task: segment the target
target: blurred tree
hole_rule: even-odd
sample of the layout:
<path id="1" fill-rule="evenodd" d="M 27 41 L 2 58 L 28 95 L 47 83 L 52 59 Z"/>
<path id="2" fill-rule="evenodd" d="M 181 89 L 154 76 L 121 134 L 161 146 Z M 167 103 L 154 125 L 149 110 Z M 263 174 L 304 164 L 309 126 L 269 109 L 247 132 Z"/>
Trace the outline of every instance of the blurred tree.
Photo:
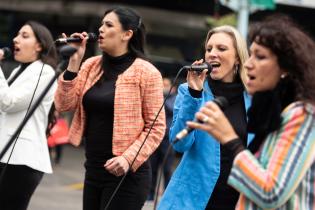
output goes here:
<path id="1" fill-rule="evenodd" d="M 232 14 L 225 15 L 218 18 L 208 17 L 206 19 L 206 25 L 209 27 L 214 27 L 224 25 L 230 25 L 235 27 L 237 23 L 237 18 L 235 13 L 230 13 Z"/>

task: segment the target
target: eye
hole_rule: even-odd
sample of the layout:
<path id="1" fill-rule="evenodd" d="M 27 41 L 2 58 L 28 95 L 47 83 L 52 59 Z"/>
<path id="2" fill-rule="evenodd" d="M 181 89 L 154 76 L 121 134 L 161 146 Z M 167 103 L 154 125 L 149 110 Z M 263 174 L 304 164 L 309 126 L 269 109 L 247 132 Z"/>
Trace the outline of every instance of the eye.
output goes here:
<path id="1" fill-rule="evenodd" d="M 106 21 L 105 24 L 107 27 L 113 27 L 113 24 L 110 22 Z"/>
<path id="2" fill-rule="evenodd" d="M 208 52 L 211 52 L 212 48 L 206 48 L 207 53 Z"/>
<path id="3" fill-rule="evenodd" d="M 261 54 L 255 54 L 255 58 L 259 60 L 262 60 L 266 58 L 266 56 Z"/>
<path id="4" fill-rule="evenodd" d="M 224 51 L 228 49 L 224 46 L 218 46 L 218 50 L 220 51 Z"/>

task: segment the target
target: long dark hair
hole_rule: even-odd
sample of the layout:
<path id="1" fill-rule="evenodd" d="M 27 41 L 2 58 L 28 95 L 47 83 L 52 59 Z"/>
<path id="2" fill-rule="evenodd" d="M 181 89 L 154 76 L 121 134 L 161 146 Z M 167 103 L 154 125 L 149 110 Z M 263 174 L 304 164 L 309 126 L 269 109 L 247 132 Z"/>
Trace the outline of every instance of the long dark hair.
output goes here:
<path id="1" fill-rule="evenodd" d="M 37 40 L 41 46 L 41 50 L 42 49 L 39 53 L 39 57 L 38 58 L 44 63 L 49 65 L 55 69 L 56 69 L 58 60 L 57 57 L 57 52 L 52 35 L 51 34 L 47 27 L 38 22 L 34 21 L 28 21 L 23 25 L 29 25 L 32 29 Z M 52 128 L 55 124 L 56 123 L 56 119 L 54 115 L 55 107 L 56 106 L 52 105 L 48 115 L 48 124 L 46 130 L 46 136 L 49 136 Z"/>
<path id="2" fill-rule="evenodd" d="M 146 37 L 145 27 L 143 23 L 142 18 L 134 11 L 128 8 L 122 7 L 116 7 L 105 11 L 103 18 L 104 17 L 111 12 L 114 12 L 118 17 L 119 21 L 122 25 L 122 29 L 126 31 L 128 30 L 132 30 L 133 31 L 133 35 L 128 44 L 128 47 L 129 51 L 137 57 L 144 58 L 142 59 L 147 59 L 145 55 L 144 48 Z"/>
<path id="3" fill-rule="evenodd" d="M 45 26 L 38 22 L 34 21 L 28 21 L 23 25 L 29 25 L 32 29 L 37 40 L 41 46 L 42 50 L 39 53 L 39 58 L 42 62 L 51 66 L 55 69 L 58 61 L 57 52 L 52 35 L 49 30 Z"/>

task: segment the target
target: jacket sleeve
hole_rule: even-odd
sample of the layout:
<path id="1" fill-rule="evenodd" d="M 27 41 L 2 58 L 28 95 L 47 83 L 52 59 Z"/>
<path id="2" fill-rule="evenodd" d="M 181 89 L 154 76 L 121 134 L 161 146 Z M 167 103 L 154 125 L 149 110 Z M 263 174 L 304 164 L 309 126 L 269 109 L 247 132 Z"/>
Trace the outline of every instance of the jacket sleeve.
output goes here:
<path id="1" fill-rule="evenodd" d="M 261 151 L 263 155 L 258 159 L 251 153 L 247 149 L 237 155 L 234 161 L 233 166 L 228 181 L 228 183 L 240 192 L 247 198 L 263 209 L 275 209 L 286 203 L 300 184 L 306 173 L 310 168 L 314 160 L 315 156 L 314 152 L 315 146 L 314 114 L 306 113 L 304 109 L 300 107 L 291 109 L 283 115 L 283 122 L 281 127 L 278 132 L 269 135 L 266 140 Z"/>
<path id="2" fill-rule="evenodd" d="M 190 94 L 188 90 L 188 86 L 186 82 L 185 84 L 180 85 L 178 89 L 178 93 L 175 102 L 173 114 L 173 119 L 172 124 L 170 130 L 170 141 L 172 144 L 175 139 L 178 132 L 179 132 L 186 127 L 186 123 L 187 121 L 191 121 L 195 118 L 195 114 L 199 109 L 200 105 L 202 102 L 202 98 L 193 98 Z M 185 137 L 173 145 L 174 149 L 179 152 L 183 152 L 189 150 L 195 140 L 195 132 L 194 130 L 191 132 Z"/>
<path id="3" fill-rule="evenodd" d="M 165 110 L 163 106 L 163 86 L 162 77 L 158 69 L 146 74 L 145 78 L 142 78 L 143 84 L 144 84 L 141 91 L 142 99 L 142 110 L 144 123 L 144 127 L 140 135 L 129 147 L 122 155 L 127 159 L 130 164 L 134 161 L 132 165 L 132 170 L 135 171 L 142 163 L 148 159 L 150 155 L 154 152 L 161 142 L 165 133 L 166 126 L 165 117 Z M 145 141 L 138 155 L 137 154 L 143 142 Z M 161 111 L 157 117 L 156 116 L 161 108 Z M 155 124 L 152 126 L 153 122 Z M 134 160 L 135 156 L 137 158 Z M 154 122 L 155 117 L 156 121 Z"/>
<path id="4" fill-rule="evenodd" d="M 9 87 L 3 73 L 1 69 L 0 74 L 0 111 L 11 113 L 17 112 L 25 110 L 29 107 L 31 100 L 33 104 L 34 103 L 46 87 L 48 83 L 53 77 L 55 73 L 51 66 L 45 64 L 41 73 L 42 63 L 37 62 L 32 64 L 24 71 L 29 70 L 28 68 L 32 68 L 30 72 L 23 72 L 13 84 Z"/>
<path id="5" fill-rule="evenodd" d="M 88 74 L 90 69 L 93 64 L 94 58 L 90 59 L 88 59 L 83 63 L 77 76 L 72 80 L 64 80 L 64 73 L 61 74 L 58 80 L 58 87 L 55 96 L 55 102 L 56 110 L 60 111 L 61 112 L 68 111 L 72 111 L 76 109 L 81 101 L 80 101 L 83 89 L 85 84 L 88 79 Z"/>

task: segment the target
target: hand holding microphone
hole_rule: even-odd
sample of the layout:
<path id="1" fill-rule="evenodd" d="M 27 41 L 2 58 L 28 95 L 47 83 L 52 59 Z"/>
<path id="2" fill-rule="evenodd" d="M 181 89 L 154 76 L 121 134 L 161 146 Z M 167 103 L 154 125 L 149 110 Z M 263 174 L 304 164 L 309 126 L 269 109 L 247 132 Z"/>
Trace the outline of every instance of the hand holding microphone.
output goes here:
<path id="1" fill-rule="evenodd" d="M 77 36 L 74 35 L 70 37 L 66 37 L 65 34 L 63 34 L 63 38 L 60 38 L 56 40 L 55 39 L 55 43 L 61 45 L 61 44 L 76 43 L 81 43 L 86 37 L 87 41 L 87 42 L 91 43 L 97 41 L 98 38 L 96 34 L 94 33 L 90 33 L 86 34 L 86 35 L 82 33 L 83 34 L 77 34 Z M 80 36 L 81 35 L 83 36 Z"/>
<path id="2" fill-rule="evenodd" d="M 191 65 L 184 66 L 188 71 L 186 79 L 189 87 L 192 89 L 199 91 L 200 91 L 203 89 L 203 85 L 207 75 L 207 72 L 210 72 L 212 69 L 210 64 L 206 62 L 203 62 L 203 59 L 201 59 L 196 61 Z"/>
<path id="3" fill-rule="evenodd" d="M 187 122 L 187 126 L 191 129 L 198 129 L 203 130 L 207 132 L 222 144 L 224 144 L 230 141 L 231 140 L 238 138 L 238 136 L 233 128 L 231 124 L 223 112 L 222 109 L 226 106 L 227 102 L 225 98 L 223 97 L 218 97 L 213 101 L 207 102 L 204 107 L 201 108 L 199 112 L 197 112 L 195 116 L 196 120 L 195 121 Z M 226 102 L 220 103 L 225 100 Z M 218 99 L 218 98 L 222 98 L 223 99 Z"/>
<path id="4" fill-rule="evenodd" d="M 62 34 L 63 38 L 58 39 L 54 42 L 57 44 L 64 44 L 71 43 L 71 46 L 75 47 L 77 50 L 70 58 L 67 70 L 71 71 L 72 72 L 78 72 L 80 67 L 80 65 L 86 50 L 86 44 L 88 41 L 92 42 L 97 40 L 97 36 L 93 33 L 81 32 L 83 33 L 74 33 L 69 37 L 67 37 L 64 33 Z"/>
<path id="5" fill-rule="evenodd" d="M 200 129 L 199 125 L 197 128 L 197 124 L 209 123 L 208 122 L 209 118 L 210 117 L 204 114 L 199 114 L 199 113 L 204 111 L 205 107 L 207 107 L 208 104 L 215 104 L 215 105 L 220 111 L 221 112 L 228 106 L 228 102 L 226 98 L 224 97 L 216 97 L 213 101 L 209 102 L 196 114 L 196 118 L 195 119 L 192 123 L 195 123 L 193 124 L 189 123 L 191 122 L 187 122 L 188 125 L 192 125 L 193 126 L 188 126 L 181 131 L 176 135 L 176 138 L 173 143 L 175 143 L 177 142 L 188 135 L 188 134 L 196 128 Z M 207 114 L 213 114 L 208 112 L 207 112 Z"/>

